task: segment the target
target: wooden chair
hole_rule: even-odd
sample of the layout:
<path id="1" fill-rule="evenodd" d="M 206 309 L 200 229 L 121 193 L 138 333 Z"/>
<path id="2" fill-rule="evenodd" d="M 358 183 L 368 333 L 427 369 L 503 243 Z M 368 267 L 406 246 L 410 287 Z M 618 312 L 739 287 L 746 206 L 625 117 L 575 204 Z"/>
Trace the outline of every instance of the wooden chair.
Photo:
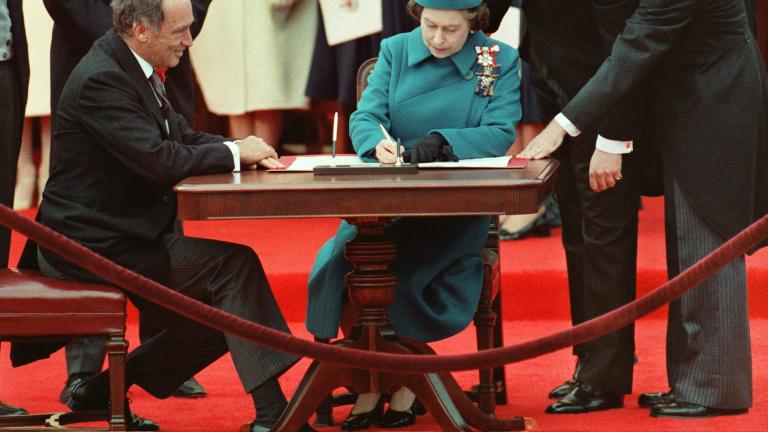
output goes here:
<path id="1" fill-rule="evenodd" d="M 32 426 L 58 427 L 65 424 L 106 420 L 110 424 L 108 429 L 102 428 L 96 430 L 125 431 L 125 360 L 128 343 L 125 339 L 126 297 L 120 289 L 111 286 L 65 281 L 44 277 L 37 271 L 0 269 L 0 341 L 29 342 L 64 341 L 80 336 L 102 335 L 107 338 L 106 350 L 108 356 L 110 375 L 110 406 L 108 411 L 89 411 L 47 414 L 35 414 L 19 416 L 0 416 L 0 430 L 20 430 L 22 426 L 26 430 L 37 430 Z M 57 430 L 84 430 L 81 428 L 62 428 Z"/>
<path id="2" fill-rule="evenodd" d="M 477 351 L 503 346 L 503 328 L 501 290 L 500 243 L 498 231 L 500 225 L 498 215 L 492 219 L 485 246 L 481 253 L 484 264 L 483 284 L 479 303 L 473 321 L 476 329 Z M 496 404 L 506 405 L 507 399 L 505 369 L 503 365 L 493 368 L 479 370 L 479 383 L 466 392 L 486 414 L 495 414 Z M 354 403 L 355 395 L 342 394 L 335 395 L 318 409 L 316 419 L 316 426 L 332 425 L 332 407 Z M 368 83 L 368 79 L 373 71 L 377 58 L 372 58 L 365 61 L 358 70 L 356 78 L 357 100 L 359 101 Z"/>

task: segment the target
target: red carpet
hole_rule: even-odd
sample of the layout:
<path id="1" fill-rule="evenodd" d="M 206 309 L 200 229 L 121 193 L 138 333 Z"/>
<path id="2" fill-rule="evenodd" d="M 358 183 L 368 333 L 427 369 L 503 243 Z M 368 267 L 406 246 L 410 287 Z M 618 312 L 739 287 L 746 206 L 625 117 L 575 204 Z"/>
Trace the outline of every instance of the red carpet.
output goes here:
<path id="1" fill-rule="evenodd" d="M 639 392 L 662 390 L 666 382 L 664 368 L 664 323 L 662 311 L 640 321 L 637 326 L 637 351 L 640 361 L 635 370 L 635 393 L 626 399 L 625 409 L 575 416 L 556 416 L 542 414 L 547 403 L 546 393 L 572 372 L 572 358 L 566 350 L 507 367 L 508 383 L 512 396 L 511 405 L 499 407 L 499 416 L 521 415 L 535 418 L 541 431 L 768 431 L 768 373 L 763 366 L 768 360 L 768 251 L 764 250 L 748 259 L 754 374 L 754 406 L 747 415 L 703 420 L 655 420 L 635 404 Z M 301 322 L 304 315 L 306 278 L 317 249 L 334 231 L 338 221 L 298 219 L 238 221 L 197 222 L 186 224 L 188 234 L 240 242 L 251 245 L 261 257 L 278 298 L 297 335 L 308 338 Z M 568 306 L 563 253 L 559 243 L 559 232 L 555 231 L 551 237 L 504 243 L 502 253 L 505 305 L 505 338 L 509 344 L 532 339 L 568 327 Z M 192 401 L 173 399 L 158 401 L 137 388 L 132 390 L 133 407 L 136 412 L 160 422 L 163 431 L 232 431 L 253 417 L 252 406 L 240 386 L 228 357 L 201 373 L 200 379 L 211 394 L 207 399 Z M 14 370 L 9 367 L 6 348 L 0 356 L 0 400 L 24 406 L 34 411 L 62 409 L 55 399 L 65 379 L 63 355 L 58 352 L 52 359 Z M 639 295 L 665 282 L 662 204 L 661 199 L 645 199 L 641 218 L 641 234 L 638 267 Z M 468 331 L 435 346 L 440 353 L 459 353 L 474 345 L 473 333 Z M 309 362 L 305 359 L 282 379 L 284 389 L 291 393 Z M 427 415 L 420 418 L 411 430 L 437 430 Z M 17 261 L 23 238 L 14 237 L 13 263 Z M 464 385 L 474 381 L 473 373 L 460 373 L 459 378 Z M 347 410 L 338 409 L 336 419 L 343 419 Z M 132 325 L 130 336 L 135 347 L 135 329 Z M 333 432 L 340 428 L 322 429 Z"/>

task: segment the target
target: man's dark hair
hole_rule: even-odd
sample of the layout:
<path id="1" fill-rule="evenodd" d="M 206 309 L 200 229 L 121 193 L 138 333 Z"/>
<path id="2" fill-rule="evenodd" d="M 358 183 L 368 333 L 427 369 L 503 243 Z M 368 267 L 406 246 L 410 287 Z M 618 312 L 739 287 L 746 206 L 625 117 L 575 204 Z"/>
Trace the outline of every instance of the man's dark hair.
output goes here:
<path id="1" fill-rule="evenodd" d="M 154 31 L 159 31 L 162 22 L 164 18 L 162 4 L 163 0 L 112 0 L 111 5 L 113 12 L 113 22 L 116 32 L 122 35 L 129 35 L 133 27 L 134 23 L 142 23 Z"/>

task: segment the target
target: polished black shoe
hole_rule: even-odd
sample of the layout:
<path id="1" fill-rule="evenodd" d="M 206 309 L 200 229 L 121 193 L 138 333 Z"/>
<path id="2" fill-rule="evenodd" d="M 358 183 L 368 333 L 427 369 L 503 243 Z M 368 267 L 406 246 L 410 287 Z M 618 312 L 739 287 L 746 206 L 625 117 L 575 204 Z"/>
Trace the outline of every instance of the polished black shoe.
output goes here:
<path id="1" fill-rule="evenodd" d="M 645 408 L 652 408 L 653 406 L 665 404 L 670 404 L 675 402 L 674 395 L 670 392 L 658 392 L 654 393 L 642 393 L 638 398 L 638 406 Z"/>
<path id="2" fill-rule="evenodd" d="M 7 403 L 0 402 L 0 416 L 6 416 L 27 415 L 28 411 L 22 408 L 6 404 Z"/>
<path id="3" fill-rule="evenodd" d="M 617 395 L 601 392 L 587 385 L 582 384 L 574 389 L 569 393 L 557 402 L 551 405 L 546 409 L 546 413 L 553 414 L 578 414 L 611 409 L 623 407 L 623 395 Z"/>
<path id="4" fill-rule="evenodd" d="M 65 404 L 73 411 L 102 410 L 108 410 L 110 403 L 108 396 L 96 394 L 97 392 L 90 390 L 88 384 L 88 379 L 83 379 L 76 383 L 73 387 Z M 127 401 L 125 407 L 126 427 L 127 431 L 157 431 L 160 429 L 158 424 L 151 420 L 135 415 L 131 411 Z"/>
<path id="5" fill-rule="evenodd" d="M 416 418 L 416 416 L 412 407 L 404 411 L 399 411 L 391 409 L 388 409 L 378 424 L 381 428 L 399 428 L 414 425 Z"/>
<path id="6" fill-rule="evenodd" d="M 556 387 L 548 394 L 548 398 L 553 399 L 560 399 L 568 394 L 575 388 L 579 386 L 579 382 L 575 380 L 571 379 L 566 381 L 562 384 Z"/>
<path id="7" fill-rule="evenodd" d="M 266 426 L 256 424 L 255 422 L 253 422 L 244 425 L 240 428 L 240 432 L 270 432 L 272 429 Z M 305 423 L 299 431 L 300 432 L 318 432 L 306 423 Z"/>
<path id="8" fill-rule="evenodd" d="M 86 378 L 75 381 L 69 393 L 68 397 L 64 403 L 70 410 L 75 411 L 104 410 L 108 409 L 109 403 L 109 398 L 108 394 L 96 394 L 87 384 L 88 380 Z"/>
<path id="9" fill-rule="evenodd" d="M 74 387 L 84 380 L 93 375 L 91 374 L 82 374 L 78 373 L 76 374 L 69 375 L 62 390 L 61 391 L 59 396 L 59 400 L 61 403 L 66 404 Z"/>
<path id="10" fill-rule="evenodd" d="M 384 402 L 384 397 L 381 396 L 374 409 L 369 412 L 357 414 L 350 414 L 341 426 L 342 430 L 348 431 L 352 431 L 368 429 L 373 424 L 381 421 L 382 417 Z"/>
<path id="11" fill-rule="evenodd" d="M 735 415 L 747 413 L 748 409 L 724 409 L 708 407 L 696 404 L 683 402 L 674 402 L 672 403 L 653 406 L 650 411 L 650 415 L 654 417 L 692 418 L 704 418 L 728 415 Z"/>
<path id="12" fill-rule="evenodd" d="M 128 412 L 126 426 L 127 431 L 156 431 L 160 430 L 159 424 L 153 421 L 136 415 L 132 413 Z"/>
<path id="13" fill-rule="evenodd" d="M 173 397 L 194 399 L 199 398 L 204 398 L 207 394 L 205 388 L 194 378 L 190 378 L 179 386 L 172 394 Z"/>

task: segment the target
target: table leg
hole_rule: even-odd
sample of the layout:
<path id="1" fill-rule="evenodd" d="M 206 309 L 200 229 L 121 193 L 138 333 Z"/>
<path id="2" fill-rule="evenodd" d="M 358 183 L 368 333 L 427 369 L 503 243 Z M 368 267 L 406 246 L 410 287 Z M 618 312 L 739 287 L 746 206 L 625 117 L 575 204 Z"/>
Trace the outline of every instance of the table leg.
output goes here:
<path id="1" fill-rule="evenodd" d="M 358 393 L 391 393 L 404 386 L 413 391 L 443 431 L 470 431 L 465 418 L 474 426 L 484 430 L 523 430 L 525 426 L 522 418 L 507 420 L 498 420 L 484 414 L 472 404 L 449 373 L 409 374 L 363 370 L 316 361 L 310 366 L 286 410 L 274 430 L 279 431 L 296 431 L 305 423 L 323 400 L 336 388 L 347 387 Z M 397 256 L 394 243 L 382 239 L 384 228 L 391 218 L 348 218 L 358 229 L 358 236 L 346 245 L 345 256 L 353 265 L 353 271 L 345 277 L 350 300 L 359 310 L 359 322 L 351 338 L 338 343 L 350 348 L 389 353 L 412 353 L 423 354 L 434 353 L 426 344 L 395 336 L 388 318 L 386 308 L 394 301 L 396 278 L 388 271 L 389 263 Z"/>

